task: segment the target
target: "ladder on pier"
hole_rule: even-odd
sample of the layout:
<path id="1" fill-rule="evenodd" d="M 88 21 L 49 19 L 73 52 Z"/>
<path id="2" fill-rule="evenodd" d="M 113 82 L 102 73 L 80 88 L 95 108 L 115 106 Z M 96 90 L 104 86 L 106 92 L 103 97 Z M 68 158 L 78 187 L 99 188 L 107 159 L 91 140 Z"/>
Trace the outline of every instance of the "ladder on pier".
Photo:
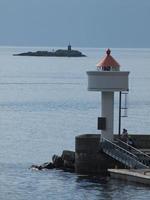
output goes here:
<path id="1" fill-rule="evenodd" d="M 119 139 L 113 142 L 105 138 L 101 138 L 101 147 L 103 152 L 111 157 L 125 165 L 126 167 L 134 169 L 146 169 L 150 168 L 150 156 L 133 147 L 132 146 L 125 143 L 120 140 Z"/>

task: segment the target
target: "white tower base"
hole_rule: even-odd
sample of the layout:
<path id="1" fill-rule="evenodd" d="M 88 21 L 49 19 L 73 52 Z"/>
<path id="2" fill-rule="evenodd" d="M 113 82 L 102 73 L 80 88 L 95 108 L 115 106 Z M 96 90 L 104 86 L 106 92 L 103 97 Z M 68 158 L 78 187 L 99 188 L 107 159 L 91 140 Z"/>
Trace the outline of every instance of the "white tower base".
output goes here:
<path id="1" fill-rule="evenodd" d="M 101 98 L 102 104 L 101 116 L 106 118 L 106 130 L 102 130 L 101 132 L 102 136 L 103 137 L 112 141 L 113 139 L 113 129 L 114 113 L 114 92 L 102 92 Z"/>

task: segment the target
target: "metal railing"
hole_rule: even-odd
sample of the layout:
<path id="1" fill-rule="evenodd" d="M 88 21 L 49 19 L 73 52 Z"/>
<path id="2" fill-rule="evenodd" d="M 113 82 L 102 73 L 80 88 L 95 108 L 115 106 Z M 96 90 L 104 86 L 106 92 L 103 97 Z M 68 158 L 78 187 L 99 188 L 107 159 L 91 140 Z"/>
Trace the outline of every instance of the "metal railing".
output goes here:
<path id="1" fill-rule="evenodd" d="M 101 145 L 103 152 L 120 162 L 129 168 L 138 169 L 145 169 L 150 167 L 148 166 L 142 162 L 140 160 L 139 162 L 138 156 L 134 154 L 128 150 L 118 145 L 113 142 L 112 142 L 105 138 L 101 138 Z"/>
<path id="2" fill-rule="evenodd" d="M 116 140 L 118 145 L 123 148 L 131 152 L 132 152 L 132 154 L 136 155 L 139 161 L 143 163 L 145 165 L 150 166 L 150 156 L 140 150 L 136 148 L 131 145 L 130 145 L 127 143 L 123 141 L 118 138 L 114 139 Z"/>

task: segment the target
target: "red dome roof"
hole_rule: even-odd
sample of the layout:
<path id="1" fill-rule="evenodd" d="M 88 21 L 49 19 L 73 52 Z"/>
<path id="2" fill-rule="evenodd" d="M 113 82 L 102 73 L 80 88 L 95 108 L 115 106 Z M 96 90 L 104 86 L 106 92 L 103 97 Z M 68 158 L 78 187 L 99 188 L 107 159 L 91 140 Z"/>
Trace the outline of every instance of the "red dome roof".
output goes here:
<path id="1" fill-rule="evenodd" d="M 96 66 L 99 67 L 120 67 L 120 64 L 109 54 L 111 53 L 110 49 L 107 49 L 106 54 L 108 54 L 104 56 L 99 62 Z"/>

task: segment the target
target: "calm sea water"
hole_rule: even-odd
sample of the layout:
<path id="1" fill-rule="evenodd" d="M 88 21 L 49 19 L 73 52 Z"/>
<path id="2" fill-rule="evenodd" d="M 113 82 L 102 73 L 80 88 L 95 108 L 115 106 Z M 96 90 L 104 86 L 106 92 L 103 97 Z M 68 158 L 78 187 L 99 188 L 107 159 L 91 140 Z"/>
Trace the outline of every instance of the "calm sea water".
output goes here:
<path id="1" fill-rule="evenodd" d="M 149 187 L 128 183 L 117 180 L 99 181 L 80 177 L 75 174 L 66 173 L 56 170 L 40 172 L 29 170 L 31 164 L 40 164 L 50 160 L 53 154 L 61 154 L 64 149 L 74 150 L 74 139 L 76 135 L 87 133 L 98 133 L 97 128 L 97 117 L 100 116 L 100 93 L 87 91 L 87 78 L 86 71 L 96 69 L 96 64 L 104 53 L 104 49 L 79 49 L 89 57 L 83 58 L 51 58 L 29 57 L 13 57 L 11 54 L 41 49 L 50 50 L 53 48 L 28 48 L 0 47 L 0 200 L 31 200 L 35 198 L 38 200 L 56 199 L 57 200 L 83 199 L 98 200 L 106 199 L 115 200 L 137 199 L 138 200 L 149 199 L 150 195 Z M 150 134 L 150 49 L 112 49 L 113 56 L 119 61 L 122 66 L 122 70 L 130 70 L 130 89 L 128 97 L 128 117 L 122 119 L 122 128 L 127 128 L 129 133 L 146 134 Z M 118 128 L 118 93 L 115 96 L 115 131 L 117 134 Z"/>

